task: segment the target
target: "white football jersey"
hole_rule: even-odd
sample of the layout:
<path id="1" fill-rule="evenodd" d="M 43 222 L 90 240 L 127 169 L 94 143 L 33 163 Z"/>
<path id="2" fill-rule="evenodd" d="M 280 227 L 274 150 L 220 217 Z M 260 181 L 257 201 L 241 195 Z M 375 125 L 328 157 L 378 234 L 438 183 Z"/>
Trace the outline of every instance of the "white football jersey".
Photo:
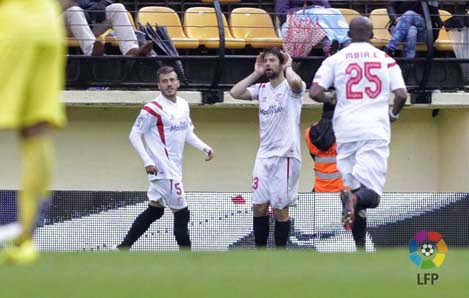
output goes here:
<path id="1" fill-rule="evenodd" d="M 256 84 L 248 88 L 252 99 L 259 100 L 259 113 L 260 145 L 257 154 L 257 158 L 282 157 L 288 157 L 295 158 L 301 161 L 300 136 L 300 117 L 306 85 L 303 81 L 303 87 L 301 93 L 294 93 L 291 89 L 286 79 L 273 89 L 270 82 L 266 83 Z"/>
<path id="2" fill-rule="evenodd" d="M 191 120 L 190 115 L 189 105 L 183 98 L 177 97 L 176 102 L 172 102 L 161 95 L 154 100 L 144 106 L 136 120 L 132 130 L 137 132 L 142 135 L 145 143 L 145 150 L 150 160 L 146 160 L 145 156 L 141 156 L 144 161 L 145 167 L 151 164 L 156 166 L 158 170 L 157 176 L 149 177 L 150 180 L 159 179 L 182 179 L 182 162 L 184 147 L 186 141 L 201 150 L 207 152 L 211 150 L 209 146 L 202 142 L 193 132 L 194 127 Z"/>
<path id="3" fill-rule="evenodd" d="M 336 54 L 326 59 L 316 73 L 313 82 L 326 89 L 333 85 L 336 89 L 337 101 L 333 121 L 334 132 L 338 143 L 345 143 L 371 139 L 379 139 L 390 140 L 389 99 L 392 91 L 402 88 L 406 88 L 399 65 L 387 54 L 368 43 L 353 43 Z"/>

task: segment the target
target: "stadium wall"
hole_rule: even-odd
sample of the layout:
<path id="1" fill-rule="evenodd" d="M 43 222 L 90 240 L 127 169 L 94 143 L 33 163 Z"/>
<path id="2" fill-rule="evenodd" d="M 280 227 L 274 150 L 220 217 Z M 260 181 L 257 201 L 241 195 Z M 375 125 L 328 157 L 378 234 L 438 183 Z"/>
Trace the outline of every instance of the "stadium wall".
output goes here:
<path id="1" fill-rule="evenodd" d="M 57 133 L 57 175 L 53 189 L 61 190 L 110 190 L 141 191 L 146 189 L 147 185 L 141 162 L 128 142 L 128 133 L 138 112 L 137 107 L 68 107 L 68 113 L 70 121 L 68 128 Z M 400 120 L 393 125 L 393 136 L 388 180 L 386 192 L 426 192 L 449 191 L 453 192 L 469 191 L 467 184 L 469 163 L 467 156 L 469 149 L 469 108 L 442 109 L 437 117 L 432 117 L 432 108 L 413 108 L 403 112 Z M 194 106 L 191 111 L 197 134 L 215 148 L 218 157 L 212 162 L 206 164 L 201 153 L 190 147 L 186 147 L 184 183 L 187 191 L 249 191 L 251 172 L 258 144 L 257 109 L 237 107 L 233 108 L 215 108 Z M 0 163 L 3 169 L 0 173 L 0 189 L 16 189 L 19 173 L 15 133 L 2 133 L 0 140 Z M 305 192 L 310 191 L 314 177 L 311 168 L 312 162 L 303 141 L 302 145 L 303 163 L 300 185 L 300 191 Z M 316 107 L 303 109 L 301 126 L 303 132 L 311 121 L 319 119 L 320 109 Z"/>
<path id="2" fill-rule="evenodd" d="M 55 191 L 53 196 L 35 234 L 35 243 L 41 250 L 60 251 L 107 250 L 122 240 L 135 218 L 146 207 L 146 192 L 84 191 Z M 403 247 L 408 245 L 410 239 L 420 230 L 436 231 L 442 234 L 445 242 L 451 248 L 469 246 L 469 193 L 384 193 L 379 208 L 367 210 L 367 224 L 366 247 L 367 251 L 374 251 L 376 247 Z M 234 192 L 187 192 L 186 196 L 191 212 L 189 226 L 192 243 L 192 249 L 212 251 L 254 247 L 254 237 L 252 229 L 252 193 Z M 353 252 L 355 247 L 351 232 L 345 231 L 341 225 L 341 204 L 336 193 L 299 193 L 298 200 L 290 209 L 291 231 L 288 243 L 288 248 L 299 248 L 314 249 L 319 252 Z M 173 234 L 173 215 L 166 211 L 162 218 L 152 224 L 150 228 L 135 244 L 132 249 L 142 251 L 159 251 L 178 250 Z M 15 216 L 15 191 L 0 191 L 0 223 L 11 221 Z M 274 221 L 271 217 L 268 247 L 274 246 Z"/>

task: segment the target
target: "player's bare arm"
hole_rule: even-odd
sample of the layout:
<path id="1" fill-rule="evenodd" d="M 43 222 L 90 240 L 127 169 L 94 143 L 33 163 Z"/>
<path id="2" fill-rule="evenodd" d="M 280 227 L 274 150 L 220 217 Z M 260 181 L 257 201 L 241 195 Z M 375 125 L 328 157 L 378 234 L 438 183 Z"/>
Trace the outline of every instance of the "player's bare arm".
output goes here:
<path id="1" fill-rule="evenodd" d="M 331 95 L 326 94 L 325 89 L 317 83 L 313 83 L 311 87 L 310 88 L 309 95 L 312 100 L 322 103 L 325 103 L 336 104 L 336 97 L 335 92 L 330 94 Z"/>
<path id="2" fill-rule="evenodd" d="M 390 117 L 391 123 L 395 121 L 399 118 L 399 114 L 405 105 L 407 98 L 407 93 L 406 89 L 402 88 L 393 91 L 394 95 L 395 95 L 394 102 L 392 110 L 390 110 Z"/>
<path id="3" fill-rule="evenodd" d="M 244 100 L 252 100 L 251 93 L 246 89 L 255 83 L 265 72 L 265 65 L 264 61 L 263 52 L 257 56 L 256 60 L 254 72 L 247 77 L 236 84 L 230 91 L 230 95 L 234 98 Z"/>
<path id="4" fill-rule="evenodd" d="M 293 60 L 292 60 L 291 56 L 287 53 L 282 52 L 282 54 L 284 58 L 284 63 L 282 67 L 284 71 L 286 79 L 290 87 L 294 93 L 301 93 L 303 88 L 303 82 L 300 76 L 293 70 L 292 65 Z"/>

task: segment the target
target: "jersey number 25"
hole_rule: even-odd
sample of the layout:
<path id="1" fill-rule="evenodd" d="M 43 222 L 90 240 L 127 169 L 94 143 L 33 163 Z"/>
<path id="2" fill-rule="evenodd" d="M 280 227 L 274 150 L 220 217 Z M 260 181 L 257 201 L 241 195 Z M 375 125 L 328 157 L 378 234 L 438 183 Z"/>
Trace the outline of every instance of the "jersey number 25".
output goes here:
<path id="1" fill-rule="evenodd" d="M 365 92 L 368 97 L 372 99 L 378 97 L 381 92 L 382 88 L 382 83 L 379 77 L 370 72 L 374 69 L 381 69 L 381 62 L 364 62 L 364 71 L 359 64 L 355 63 L 349 64 L 346 70 L 346 74 L 351 76 L 346 84 L 346 99 L 351 100 L 358 100 L 363 99 L 363 92 L 359 91 L 353 91 L 353 86 L 358 84 L 363 80 L 363 72 L 366 79 L 371 83 L 375 84 L 375 88 L 365 87 Z"/>

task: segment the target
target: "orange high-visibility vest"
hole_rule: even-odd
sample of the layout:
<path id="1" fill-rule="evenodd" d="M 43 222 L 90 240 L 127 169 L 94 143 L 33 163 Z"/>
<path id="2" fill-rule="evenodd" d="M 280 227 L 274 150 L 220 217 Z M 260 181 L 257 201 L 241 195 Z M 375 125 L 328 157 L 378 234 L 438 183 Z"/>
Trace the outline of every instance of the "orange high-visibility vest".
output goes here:
<path id="1" fill-rule="evenodd" d="M 314 191 L 317 192 L 339 192 L 344 189 L 342 177 L 340 173 L 337 168 L 336 162 L 337 152 L 336 150 L 337 146 L 335 142 L 327 151 L 322 151 L 317 148 L 311 141 L 309 137 L 310 128 L 308 128 L 305 133 L 305 137 L 308 148 L 311 154 L 314 156 L 315 160 L 313 164 L 313 168 L 315 172 Z"/>

